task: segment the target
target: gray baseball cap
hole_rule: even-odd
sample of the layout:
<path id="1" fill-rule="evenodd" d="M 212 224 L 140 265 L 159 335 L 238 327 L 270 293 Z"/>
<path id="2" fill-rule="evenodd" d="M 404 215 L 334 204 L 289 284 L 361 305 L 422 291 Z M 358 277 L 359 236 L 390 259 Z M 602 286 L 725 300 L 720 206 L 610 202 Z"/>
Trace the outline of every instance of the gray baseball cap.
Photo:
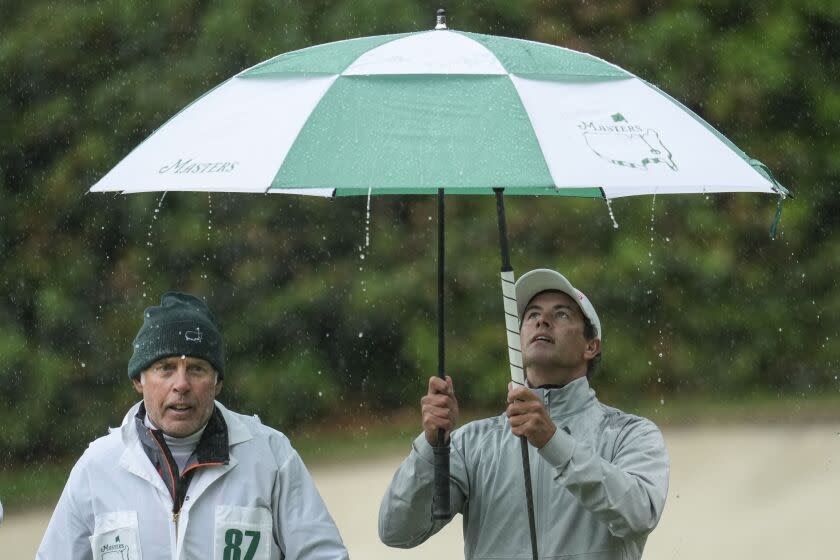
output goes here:
<path id="1" fill-rule="evenodd" d="M 562 274 L 550 269 L 536 269 L 528 272 L 520 277 L 515 284 L 518 316 L 521 325 L 525 309 L 532 299 L 541 292 L 549 290 L 555 290 L 566 294 L 577 302 L 581 311 L 594 326 L 597 339 L 602 339 L 602 330 L 599 318 L 589 299 L 579 290 L 574 287 Z"/>

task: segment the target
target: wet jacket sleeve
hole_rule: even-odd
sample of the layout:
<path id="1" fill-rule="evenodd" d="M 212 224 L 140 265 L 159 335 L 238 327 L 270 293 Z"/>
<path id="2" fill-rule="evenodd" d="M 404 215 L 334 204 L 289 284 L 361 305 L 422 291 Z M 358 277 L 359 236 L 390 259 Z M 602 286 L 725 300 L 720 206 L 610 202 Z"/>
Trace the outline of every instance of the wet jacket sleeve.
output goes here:
<path id="1" fill-rule="evenodd" d="M 584 507 L 608 525 L 610 533 L 618 537 L 649 533 L 657 525 L 663 510 L 668 488 L 669 461 L 661 432 L 652 422 L 642 419 L 624 425 L 617 435 L 611 460 L 604 459 L 589 445 L 558 429 L 552 438 L 539 452 L 555 469 L 555 481 L 575 495 Z"/>
<path id="2" fill-rule="evenodd" d="M 388 546 L 402 548 L 411 548 L 420 544 L 443 528 L 451 519 L 435 520 L 432 515 L 432 506 L 434 491 L 434 458 L 432 448 L 422 432 L 413 442 L 410 454 L 402 463 L 396 472 L 381 502 L 379 514 L 379 536 L 381 541 Z M 461 513 L 468 494 L 463 454 L 456 444 L 457 431 L 450 446 L 450 514 Z"/>
<path id="3" fill-rule="evenodd" d="M 278 532 L 278 539 L 286 560 L 348 560 L 348 554 L 337 528 L 313 482 L 311 477 L 299 455 L 289 446 L 285 462 L 279 467 L 274 495 L 275 518 L 274 522 Z"/>
<path id="4" fill-rule="evenodd" d="M 73 468 L 46 530 L 45 534 L 36 555 L 36 560 L 85 560 L 92 559 L 92 551 L 89 537 L 93 534 L 94 524 L 94 518 L 86 492 L 82 492 L 83 479 L 82 475 L 84 458 Z"/>

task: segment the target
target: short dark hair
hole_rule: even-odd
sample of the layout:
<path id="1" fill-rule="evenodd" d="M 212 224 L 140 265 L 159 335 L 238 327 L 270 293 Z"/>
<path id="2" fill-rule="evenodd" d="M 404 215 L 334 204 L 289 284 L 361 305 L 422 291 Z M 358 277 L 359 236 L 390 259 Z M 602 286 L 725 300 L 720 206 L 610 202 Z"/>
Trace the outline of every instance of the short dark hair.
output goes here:
<path id="1" fill-rule="evenodd" d="M 584 322 L 584 336 L 587 341 L 591 341 L 599 335 L 589 318 L 582 314 Z M 586 375 L 589 379 L 592 377 L 598 368 L 602 357 L 602 353 L 600 350 L 599 353 L 588 362 Z"/>

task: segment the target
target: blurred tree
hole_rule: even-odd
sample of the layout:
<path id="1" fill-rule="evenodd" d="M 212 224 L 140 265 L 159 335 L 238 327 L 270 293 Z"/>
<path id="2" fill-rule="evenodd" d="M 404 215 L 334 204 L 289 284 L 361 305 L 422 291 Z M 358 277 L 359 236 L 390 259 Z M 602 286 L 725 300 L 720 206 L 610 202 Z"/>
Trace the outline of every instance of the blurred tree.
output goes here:
<path id="1" fill-rule="evenodd" d="M 1 2 L 5 31 L 0 37 L 0 194 L 0 444 L 6 462 L 28 461 L 43 453 L 75 453 L 109 423 L 115 425 L 136 397 L 124 371 L 142 311 L 169 288 L 205 295 L 225 326 L 230 364 L 224 399 L 283 429 L 362 405 L 372 412 L 414 405 L 435 365 L 434 201 L 423 197 L 373 199 L 370 247 L 365 247 L 364 201 L 178 193 L 117 197 L 84 194 L 91 184 L 177 110 L 233 73 L 278 53 L 344 38 L 431 28 L 437 2 L 352 1 L 282 2 L 228 0 L 217 2 Z M 584 50 L 625 67 L 686 103 L 750 154 L 768 164 L 799 197 L 786 205 L 780 238 L 772 242 L 767 234 L 776 201 L 754 195 L 615 200 L 616 230 L 603 203 L 582 200 L 518 199 L 508 205 L 515 268 L 557 267 L 588 291 L 605 325 L 605 359 L 595 385 L 617 400 L 695 394 L 738 396 L 757 391 L 812 394 L 837 390 L 840 241 L 834 218 L 840 211 L 838 133 L 840 110 L 840 9 L 834 0 L 748 4 L 737 1 L 503 2 L 448 2 L 453 28 L 527 38 Z M 453 199 L 448 205 L 448 365 L 465 404 L 497 407 L 507 381 L 497 282 L 496 230 L 492 199 Z"/>

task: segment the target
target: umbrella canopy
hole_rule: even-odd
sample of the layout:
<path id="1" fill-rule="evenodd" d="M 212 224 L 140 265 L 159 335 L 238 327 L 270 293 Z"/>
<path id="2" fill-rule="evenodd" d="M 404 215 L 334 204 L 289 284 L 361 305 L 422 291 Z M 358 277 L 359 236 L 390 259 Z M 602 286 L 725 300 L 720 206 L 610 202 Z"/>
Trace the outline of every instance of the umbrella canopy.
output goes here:
<path id="1" fill-rule="evenodd" d="M 751 159 L 694 113 L 652 85 L 617 66 L 588 54 L 536 42 L 442 29 L 425 32 L 367 37 L 324 44 L 280 55 L 237 74 L 186 107 L 142 143 L 90 190 L 95 191 L 203 191 L 300 193 L 326 196 L 364 194 L 422 194 L 444 189 L 447 194 L 492 194 L 492 187 L 505 187 L 507 194 L 545 194 L 607 198 L 646 194 L 748 191 L 787 194 L 759 162 Z"/>

